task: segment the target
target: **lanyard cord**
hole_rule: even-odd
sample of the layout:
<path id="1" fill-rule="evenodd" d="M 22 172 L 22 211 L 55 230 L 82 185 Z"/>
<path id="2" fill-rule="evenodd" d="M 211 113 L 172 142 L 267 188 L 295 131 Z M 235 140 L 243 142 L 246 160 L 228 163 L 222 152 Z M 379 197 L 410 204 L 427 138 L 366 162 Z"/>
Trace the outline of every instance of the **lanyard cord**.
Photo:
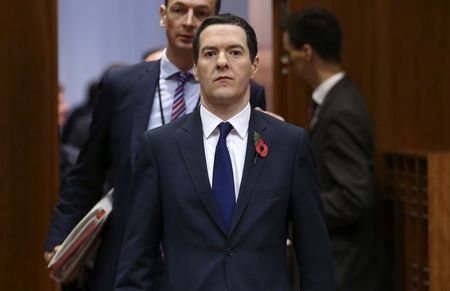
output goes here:
<path id="1" fill-rule="evenodd" d="M 162 104 L 162 100 L 160 87 L 160 83 L 159 78 L 157 84 L 158 95 L 160 111 L 161 119 L 161 124 L 164 125 L 165 125 L 165 121 L 163 109 Z"/>

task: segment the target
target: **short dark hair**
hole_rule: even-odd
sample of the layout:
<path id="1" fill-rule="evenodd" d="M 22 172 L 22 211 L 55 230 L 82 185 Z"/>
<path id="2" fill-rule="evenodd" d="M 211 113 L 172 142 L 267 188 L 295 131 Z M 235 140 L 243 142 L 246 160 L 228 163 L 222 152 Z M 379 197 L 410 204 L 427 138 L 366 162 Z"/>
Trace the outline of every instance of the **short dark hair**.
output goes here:
<path id="1" fill-rule="evenodd" d="M 290 43 L 299 50 L 303 45 L 308 44 L 315 50 L 320 57 L 326 61 L 335 62 L 339 62 L 340 58 L 342 37 L 339 23 L 335 16 L 326 10 L 321 8 L 311 8 L 300 11 L 288 17 L 283 24 L 284 30 L 288 32 Z"/>
<path id="2" fill-rule="evenodd" d="M 227 14 L 220 14 L 206 18 L 200 26 L 197 31 L 194 37 L 193 43 L 194 60 L 197 64 L 199 55 L 199 46 L 200 34 L 209 26 L 219 24 L 226 24 L 235 25 L 242 28 L 246 34 L 247 44 L 249 51 L 250 59 L 253 64 L 258 51 L 258 47 L 256 34 L 253 28 L 243 19 L 237 16 L 231 14 L 225 13 Z"/>
<path id="3" fill-rule="evenodd" d="M 215 10 L 215 14 L 218 14 L 220 10 L 221 6 L 221 0 L 214 0 L 216 1 Z M 168 7 L 168 0 L 165 0 L 165 6 Z"/>

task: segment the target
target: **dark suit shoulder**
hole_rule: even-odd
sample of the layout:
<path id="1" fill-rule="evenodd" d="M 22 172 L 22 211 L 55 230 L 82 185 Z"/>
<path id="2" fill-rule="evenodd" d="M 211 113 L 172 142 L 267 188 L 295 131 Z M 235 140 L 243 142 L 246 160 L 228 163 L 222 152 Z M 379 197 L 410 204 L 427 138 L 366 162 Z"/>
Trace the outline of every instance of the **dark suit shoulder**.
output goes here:
<path id="1" fill-rule="evenodd" d="M 352 120 L 352 122 L 362 122 L 367 125 L 371 123 L 370 118 L 364 98 L 361 94 L 358 89 L 350 79 L 345 77 L 340 81 L 331 89 L 326 98 L 319 115 L 321 122 L 334 119 L 336 118 L 340 120 Z"/>
<path id="2" fill-rule="evenodd" d="M 364 101 L 363 97 L 353 83 L 348 78 L 344 78 L 331 89 L 326 98 L 325 102 L 320 110 L 318 122 L 313 132 L 315 138 L 330 142 L 335 144 L 335 142 L 329 138 L 337 132 L 344 131 L 354 141 L 358 141 L 359 144 L 371 147 L 373 135 L 373 128 L 371 118 Z M 318 137 L 320 132 L 321 139 Z"/>
<path id="3" fill-rule="evenodd" d="M 340 81 L 331 89 L 326 98 L 325 102 L 324 107 L 330 107 L 336 110 L 355 109 L 362 110 L 366 111 L 366 107 L 364 99 L 362 95 L 354 83 L 353 83 L 349 78 L 345 77 Z"/>
<path id="4" fill-rule="evenodd" d="M 261 109 L 266 110 L 266 102 L 265 89 L 264 87 L 253 80 L 251 80 L 250 83 L 250 103 L 253 108 L 258 107 L 263 108 Z"/>
<path id="5" fill-rule="evenodd" d="M 109 74 L 111 78 L 129 78 L 136 75 L 146 71 L 154 69 L 155 67 L 159 68 L 160 64 L 160 61 L 155 61 L 151 62 L 142 62 L 134 64 L 115 67 L 112 68 L 108 70 Z"/>
<path id="6" fill-rule="evenodd" d="M 105 86 L 105 82 L 109 86 L 114 86 L 113 90 L 120 90 L 119 94 L 123 94 L 123 90 L 128 90 L 134 86 L 137 81 L 149 74 L 155 74 L 159 75 L 160 61 L 155 61 L 153 62 L 143 62 L 135 64 L 112 68 L 106 71 L 103 77 L 101 86 Z"/>

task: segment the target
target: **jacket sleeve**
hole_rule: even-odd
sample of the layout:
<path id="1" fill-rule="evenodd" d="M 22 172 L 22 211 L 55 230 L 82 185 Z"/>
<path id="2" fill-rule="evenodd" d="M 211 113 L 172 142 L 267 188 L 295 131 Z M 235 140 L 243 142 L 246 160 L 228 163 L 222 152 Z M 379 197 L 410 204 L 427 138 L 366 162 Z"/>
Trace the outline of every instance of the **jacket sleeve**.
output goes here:
<path id="1" fill-rule="evenodd" d="M 335 280 L 334 267 L 329 239 L 325 224 L 322 205 L 318 190 L 318 182 L 312 153 L 306 133 L 302 130 L 299 139 L 292 179 L 292 187 L 290 207 L 290 214 L 292 222 L 293 238 L 299 269 L 301 291 L 335 291 Z"/>
<path id="2" fill-rule="evenodd" d="M 106 173 L 110 165 L 110 150 L 108 140 L 110 119 L 111 117 L 112 97 L 109 91 L 108 84 L 108 73 L 105 73 L 100 86 L 97 102 L 94 109 L 93 118 L 88 139 L 83 147 L 81 151 L 75 167 L 69 174 L 60 194 L 59 200 L 54 208 L 48 236 L 44 249 L 50 251 L 57 245 L 61 243 L 73 228 L 81 219 L 99 200 L 102 196 Z"/>
<path id="3" fill-rule="evenodd" d="M 161 262 L 160 242 L 162 234 L 162 219 L 161 200 L 159 192 L 158 173 L 152 149 L 148 139 L 148 135 L 144 134 L 140 144 L 140 148 L 137 157 L 136 171 L 134 173 L 132 181 L 131 191 L 136 198 L 132 206 L 132 211 L 123 242 L 118 268 L 115 291 L 148 290 L 155 290 L 159 283 L 162 265 Z"/>
<path id="4" fill-rule="evenodd" d="M 323 159 L 326 170 L 332 183 L 332 187 L 320 193 L 324 204 L 325 213 L 327 225 L 330 231 L 356 223 L 366 215 L 374 205 L 372 161 L 372 151 L 371 130 L 358 114 L 351 112 L 339 112 L 339 118 L 335 118 L 330 121 L 327 130 L 327 135 L 328 139 L 322 159 Z"/>

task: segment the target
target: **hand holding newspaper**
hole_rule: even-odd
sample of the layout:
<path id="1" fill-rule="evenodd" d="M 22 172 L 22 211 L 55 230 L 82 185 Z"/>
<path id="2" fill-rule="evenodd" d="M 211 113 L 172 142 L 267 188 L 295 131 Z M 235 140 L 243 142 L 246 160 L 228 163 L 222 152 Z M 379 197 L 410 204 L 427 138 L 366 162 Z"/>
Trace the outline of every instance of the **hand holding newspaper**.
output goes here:
<path id="1" fill-rule="evenodd" d="M 112 210 L 112 199 L 113 188 L 93 207 L 73 229 L 52 257 L 47 267 L 52 278 L 59 282 L 65 282 L 75 270 L 85 263 L 86 260 L 91 254 L 95 252 L 99 244 L 101 230 Z"/>

